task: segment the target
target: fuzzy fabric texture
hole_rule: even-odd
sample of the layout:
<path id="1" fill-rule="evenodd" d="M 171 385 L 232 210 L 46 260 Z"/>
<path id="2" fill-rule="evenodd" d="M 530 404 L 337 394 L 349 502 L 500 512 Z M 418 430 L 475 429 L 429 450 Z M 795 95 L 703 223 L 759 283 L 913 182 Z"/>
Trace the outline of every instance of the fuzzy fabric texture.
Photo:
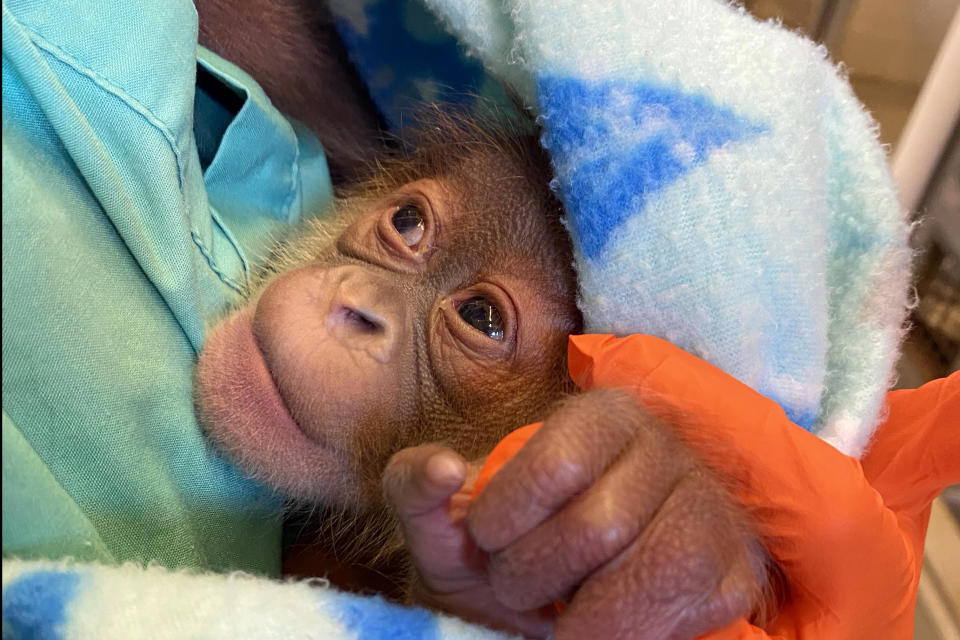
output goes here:
<path id="1" fill-rule="evenodd" d="M 391 604 L 379 597 L 359 597 L 328 587 L 323 580 L 281 582 L 240 573 L 226 574 L 174 571 L 157 566 L 76 564 L 62 561 L 28 561 L 4 559 L 2 581 L 3 637 L 117 640 L 202 638 L 206 640 L 232 640 L 236 638 L 344 640 L 441 640 L 448 637 L 466 640 L 505 640 L 508 636 L 422 609 Z"/>
<path id="2" fill-rule="evenodd" d="M 795 423 L 818 434 L 847 454 L 860 456 L 875 427 L 896 358 L 907 302 L 909 268 L 908 229 L 872 121 L 821 47 L 773 23 L 760 23 L 742 9 L 718 0 L 614 0 L 596 4 L 575 0 L 424 0 L 475 59 L 520 95 L 539 119 L 556 172 L 555 189 L 565 204 L 581 286 L 580 304 L 588 332 L 657 335 L 716 365 L 780 404 Z M 369 79 L 397 77 L 384 70 L 393 60 L 368 54 L 383 42 L 380 13 L 386 5 L 407 24 L 414 13 L 396 10 L 398 2 L 369 0 L 340 16 L 349 43 Z M 417 42 L 393 49 L 412 60 Z"/>

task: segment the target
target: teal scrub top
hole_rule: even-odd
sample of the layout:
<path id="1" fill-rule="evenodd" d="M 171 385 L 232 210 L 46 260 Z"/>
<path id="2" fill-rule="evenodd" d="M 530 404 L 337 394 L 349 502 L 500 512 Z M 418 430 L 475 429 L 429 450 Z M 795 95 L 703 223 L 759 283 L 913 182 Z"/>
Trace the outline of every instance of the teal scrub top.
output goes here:
<path id="1" fill-rule="evenodd" d="M 251 277 L 252 261 L 268 249 L 269 238 L 306 216 L 328 208 L 333 194 L 323 151 L 311 133 L 282 117 L 247 73 L 197 45 L 197 14 L 190 0 L 6 0 L 2 6 L 2 215 L 3 395 L 2 540 L 4 556 L 71 558 L 109 562 L 154 561 L 170 566 L 277 574 L 280 566 L 281 499 L 237 471 L 205 443 L 192 411 L 192 368 L 210 322 L 243 297 Z"/>

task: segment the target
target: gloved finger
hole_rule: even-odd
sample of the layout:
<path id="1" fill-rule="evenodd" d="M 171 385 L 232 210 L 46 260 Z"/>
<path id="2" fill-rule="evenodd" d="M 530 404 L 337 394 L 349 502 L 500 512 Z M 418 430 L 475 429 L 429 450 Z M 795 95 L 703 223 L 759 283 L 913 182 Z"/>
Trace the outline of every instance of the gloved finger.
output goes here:
<path id="1" fill-rule="evenodd" d="M 693 468 L 692 459 L 662 427 L 639 430 L 630 446 L 591 487 L 565 505 L 554 515 L 501 550 L 491 555 L 489 569 L 491 583 L 501 602 L 519 610 L 542 606 L 563 598 L 597 568 L 610 561 L 636 540 L 682 477 Z"/>
<path id="2" fill-rule="evenodd" d="M 865 476 L 873 487 L 884 497 L 885 504 L 902 516 L 910 517 L 913 522 L 911 534 L 916 547 L 923 542 L 927 518 L 926 513 L 931 502 L 947 486 L 960 482 L 960 430 L 955 426 L 960 418 L 960 370 L 945 378 L 934 380 L 917 389 L 896 390 L 887 395 L 888 414 L 883 424 L 879 427 L 862 461 Z"/>
<path id="3" fill-rule="evenodd" d="M 503 548 L 544 521 L 566 502 L 589 487 L 632 439 L 646 417 L 637 412 L 636 402 L 627 394 L 613 390 L 603 390 L 593 393 L 574 396 L 546 419 L 543 425 L 517 454 L 493 478 L 471 506 L 468 518 L 469 531 L 480 547 L 488 551 L 495 551 Z"/>

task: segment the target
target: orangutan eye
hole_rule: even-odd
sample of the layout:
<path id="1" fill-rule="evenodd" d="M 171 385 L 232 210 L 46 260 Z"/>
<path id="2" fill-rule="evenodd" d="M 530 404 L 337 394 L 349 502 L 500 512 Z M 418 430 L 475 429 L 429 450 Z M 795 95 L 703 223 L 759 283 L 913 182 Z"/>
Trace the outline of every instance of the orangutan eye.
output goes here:
<path id="1" fill-rule="evenodd" d="M 416 245 L 423 239 L 425 232 L 425 217 L 419 208 L 414 205 L 406 205 L 399 208 L 393 215 L 391 220 L 394 227 L 407 246 L 412 247 Z"/>
<path id="2" fill-rule="evenodd" d="M 494 340 L 504 340 L 504 325 L 501 314 L 497 307 L 486 298 L 478 295 L 465 301 L 458 308 L 459 315 L 469 325 Z"/>

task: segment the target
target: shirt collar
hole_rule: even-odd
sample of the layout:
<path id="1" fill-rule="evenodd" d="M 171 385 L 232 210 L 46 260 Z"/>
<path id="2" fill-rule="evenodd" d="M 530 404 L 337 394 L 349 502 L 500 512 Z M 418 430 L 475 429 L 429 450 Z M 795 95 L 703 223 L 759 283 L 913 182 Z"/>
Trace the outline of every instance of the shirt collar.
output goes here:
<path id="1" fill-rule="evenodd" d="M 244 71 L 205 48 L 198 46 L 197 60 L 200 65 L 243 98 L 243 105 L 224 130 L 214 157 L 204 172 L 204 181 L 210 203 L 224 216 L 249 218 L 266 216 L 288 223 L 301 215 L 302 204 L 300 196 L 299 151 L 298 139 L 292 125 L 272 104 L 258 84 Z"/>

